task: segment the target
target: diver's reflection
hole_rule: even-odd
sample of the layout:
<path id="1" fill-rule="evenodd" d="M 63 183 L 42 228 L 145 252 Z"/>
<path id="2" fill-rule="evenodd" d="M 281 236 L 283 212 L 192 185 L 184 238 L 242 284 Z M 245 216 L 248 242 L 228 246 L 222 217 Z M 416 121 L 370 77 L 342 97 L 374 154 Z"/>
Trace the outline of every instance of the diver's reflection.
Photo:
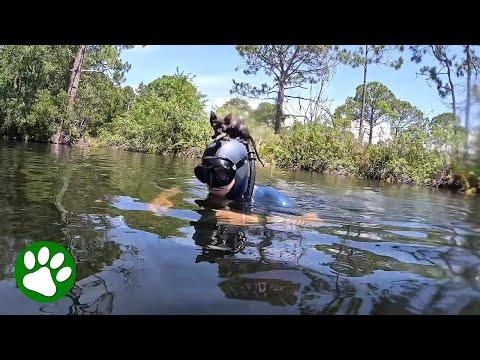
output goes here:
<path id="1" fill-rule="evenodd" d="M 262 301 L 268 301 L 271 305 L 284 306 L 291 306 L 296 304 L 298 300 L 298 294 L 301 284 L 279 279 L 268 279 L 248 278 L 236 277 L 224 281 L 219 284 L 220 289 L 222 290 L 227 298 L 234 299 Z"/>
<path id="2" fill-rule="evenodd" d="M 233 299 L 263 301 L 279 306 L 291 306 L 297 304 L 301 283 L 275 278 L 275 270 L 282 270 L 285 266 L 272 264 L 266 259 L 263 249 L 271 244 L 272 233 L 270 229 L 264 228 L 263 239 L 260 243 L 249 242 L 247 238 L 248 226 L 229 224 L 221 224 L 216 221 L 214 209 L 223 209 L 228 205 L 220 199 L 210 198 L 203 201 L 198 199 L 197 202 L 203 209 L 199 220 L 191 223 L 195 230 L 193 237 L 195 244 L 201 247 L 201 253 L 196 258 L 195 263 L 205 262 L 217 263 L 220 278 L 225 279 L 218 284 L 226 298 Z M 247 250 L 256 248 L 260 257 L 260 261 L 241 259 L 237 255 Z M 238 208 L 239 205 L 230 205 L 230 210 L 249 214 L 248 208 Z M 238 206 L 234 210 L 232 206 Z"/>
<path id="3" fill-rule="evenodd" d="M 195 202 L 203 209 L 198 211 L 202 217 L 196 221 L 192 221 L 191 224 L 195 230 L 193 237 L 195 244 L 201 247 L 202 253 L 196 257 L 196 263 L 204 261 L 212 263 L 233 253 L 241 252 L 245 247 L 247 226 L 228 224 L 220 224 L 217 222 L 214 210 L 220 209 L 224 209 L 229 206 L 228 201 L 221 199 L 210 197 L 205 200 L 196 200 Z M 247 212 L 247 208 L 239 209 Z"/>
<path id="4" fill-rule="evenodd" d="M 67 296 L 72 300 L 72 304 L 69 307 L 68 315 L 107 315 L 112 313 L 115 295 L 108 288 L 104 279 L 96 275 L 92 275 L 95 279 L 81 287 L 75 285 L 75 286 Z M 81 302 L 79 301 L 85 291 L 85 290 L 92 288 L 98 289 L 100 293 L 98 297 L 96 297 L 89 301 Z"/>

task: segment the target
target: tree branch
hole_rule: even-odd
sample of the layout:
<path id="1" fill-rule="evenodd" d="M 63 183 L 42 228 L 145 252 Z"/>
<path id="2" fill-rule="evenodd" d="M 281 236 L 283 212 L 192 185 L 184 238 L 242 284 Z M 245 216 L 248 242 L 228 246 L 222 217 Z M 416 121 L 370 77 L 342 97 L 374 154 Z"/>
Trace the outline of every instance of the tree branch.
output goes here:
<path id="1" fill-rule="evenodd" d="M 247 95 L 243 95 L 243 97 L 250 98 L 250 99 L 265 100 L 276 100 L 276 98 L 266 97 L 253 96 Z"/>
<path id="2" fill-rule="evenodd" d="M 304 60 L 308 57 L 308 54 L 307 54 L 302 57 L 299 58 L 298 62 L 299 62 L 298 66 L 289 73 L 286 73 L 286 76 L 289 77 L 293 74 L 297 72 L 299 68 L 303 65 Z"/>
<path id="3" fill-rule="evenodd" d="M 300 85 L 295 85 L 297 86 L 285 87 L 284 90 L 287 90 L 299 88 L 306 90 L 307 88 Z"/>
<path id="4" fill-rule="evenodd" d="M 286 114 L 283 115 L 286 117 L 294 117 L 298 118 L 299 117 L 303 118 L 306 116 L 302 115 Z"/>
<path id="5" fill-rule="evenodd" d="M 314 100 L 310 98 L 309 100 L 309 98 L 305 98 L 300 96 L 295 96 L 285 95 L 286 98 L 298 99 L 302 100 L 311 101 L 317 101 L 319 100 Z"/>
<path id="6" fill-rule="evenodd" d="M 293 65 L 294 63 L 294 61 L 293 61 L 297 55 L 299 50 L 299 46 L 297 45 L 294 52 L 291 57 L 288 63 L 288 65 L 286 69 L 285 68 L 285 72 L 289 77 L 288 72 Z"/>
<path id="7" fill-rule="evenodd" d="M 105 75 L 103 71 L 92 69 L 82 69 L 81 72 L 85 72 L 100 73 Z M 70 70 L 73 71 L 73 69 Z"/>

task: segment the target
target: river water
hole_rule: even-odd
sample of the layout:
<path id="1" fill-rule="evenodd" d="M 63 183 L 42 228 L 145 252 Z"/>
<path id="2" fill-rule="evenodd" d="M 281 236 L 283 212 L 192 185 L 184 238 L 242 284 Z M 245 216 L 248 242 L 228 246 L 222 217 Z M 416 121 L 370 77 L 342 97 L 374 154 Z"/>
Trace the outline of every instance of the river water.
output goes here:
<path id="1" fill-rule="evenodd" d="M 101 149 L 82 149 L 51 145 L 0 142 L 0 314 L 480 314 L 480 198 L 422 187 L 382 184 L 372 181 L 325 176 L 306 172 L 290 172 L 258 167 L 257 183 L 270 185 L 290 196 L 303 213 L 316 213 L 322 222 L 297 224 L 277 222 L 243 226 L 217 220 L 200 204 L 207 195 L 206 188 L 192 175 L 196 160 Z M 44 240 L 56 242 L 66 247 L 74 257 L 77 267 L 76 284 L 67 296 L 53 303 L 37 303 L 24 296 L 16 286 L 14 273 L 17 254 L 30 243 Z M 153 210 L 149 203 L 164 192 L 173 194 L 168 200 L 173 206 L 167 211 Z"/>

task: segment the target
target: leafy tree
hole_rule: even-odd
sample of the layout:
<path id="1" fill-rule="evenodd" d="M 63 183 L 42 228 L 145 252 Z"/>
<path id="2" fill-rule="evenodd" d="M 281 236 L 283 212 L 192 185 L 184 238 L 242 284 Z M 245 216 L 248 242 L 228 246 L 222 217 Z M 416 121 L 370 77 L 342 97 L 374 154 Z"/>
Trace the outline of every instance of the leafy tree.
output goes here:
<path id="1" fill-rule="evenodd" d="M 465 56 L 459 64 L 457 64 L 457 76 L 462 77 L 466 72 L 466 87 L 467 91 L 466 98 L 465 129 L 467 135 L 467 139 L 465 142 L 464 157 L 465 161 L 468 157 L 469 150 L 468 147 L 469 144 L 468 139 L 468 135 L 470 131 L 470 122 L 471 102 L 472 86 L 471 82 L 472 74 L 478 75 L 480 72 L 480 57 L 475 54 L 474 47 L 470 45 L 463 45 L 463 52 Z"/>
<path id="2" fill-rule="evenodd" d="M 216 113 L 220 115 L 226 115 L 230 113 L 237 116 L 246 117 L 251 113 L 252 109 L 246 100 L 237 98 L 234 98 L 229 100 L 216 110 Z"/>
<path id="3" fill-rule="evenodd" d="M 270 127 L 273 127 L 275 122 L 276 108 L 274 104 L 266 102 L 263 102 L 258 105 L 258 107 L 252 112 L 252 116 L 257 123 L 260 124 L 264 124 Z"/>
<path id="4" fill-rule="evenodd" d="M 67 99 L 64 95 L 68 86 L 69 76 L 68 71 L 74 51 L 74 47 L 69 46 L 9 45 L 3 47 L 0 53 L 0 132 L 10 137 L 23 138 L 30 137 L 42 141 L 48 140 L 51 130 L 55 128 L 65 115 L 65 106 L 62 102 Z M 36 115 L 42 112 L 45 116 L 51 113 L 52 117 L 41 118 L 34 115 L 28 117 L 35 108 Z M 38 128 L 43 130 L 38 132 Z"/>
<path id="5" fill-rule="evenodd" d="M 390 129 L 391 133 L 394 138 L 398 137 L 400 134 L 406 131 L 413 126 L 418 126 L 422 128 L 425 126 L 425 120 L 423 112 L 408 102 L 396 99 L 392 105 L 392 113 L 389 118 L 390 122 Z"/>
<path id="6" fill-rule="evenodd" d="M 226 107 L 232 107 L 244 112 L 250 112 L 253 110 L 252 109 L 247 101 L 243 99 L 238 98 L 234 98 L 229 100 L 223 105 Z"/>
<path id="7" fill-rule="evenodd" d="M 361 122 L 361 115 L 363 110 L 368 127 L 368 132 L 369 136 L 368 145 L 372 143 L 374 129 L 382 123 L 390 120 L 395 115 L 394 111 L 394 107 L 396 103 L 396 99 L 393 93 L 384 85 L 378 82 L 371 82 L 366 84 L 365 91 L 363 85 L 357 86 L 355 97 L 347 99 L 344 105 L 337 109 L 336 120 L 342 119 L 342 127 L 345 128 L 348 123 L 348 118 L 356 122 Z M 363 105 L 364 94 L 366 94 L 365 102 Z"/>
<path id="8" fill-rule="evenodd" d="M 103 45 L 95 46 L 31 45 L 27 46 L 9 45 L 1 47 L 0 56 L 0 133 L 12 137 L 66 143 L 71 142 L 88 133 L 96 134 L 103 122 L 107 122 L 123 110 L 125 106 L 120 106 L 123 93 L 119 85 L 130 66 L 121 61 L 119 55 L 124 46 L 111 46 Z"/>
<path id="9" fill-rule="evenodd" d="M 356 118 L 358 112 L 358 108 L 353 98 L 349 97 L 346 101 L 345 104 L 341 105 L 336 108 L 332 117 L 332 123 L 333 127 L 345 131 L 351 128 L 352 123 Z"/>
<path id="10" fill-rule="evenodd" d="M 435 148 L 451 158 L 455 157 L 455 151 L 465 140 L 466 135 L 465 128 L 459 125 L 457 119 L 453 113 L 444 113 L 432 118 L 430 125 L 430 133 L 432 138 L 432 142 Z"/>
<path id="11" fill-rule="evenodd" d="M 65 134 L 69 133 L 70 137 L 77 138 L 82 137 L 89 132 L 96 134 L 102 121 L 108 122 L 119 112 L 114 107 L 124 110 L 124 106 L 119 106 L 123 95 L 119 85 L 124 81 L 124 75 L 130 68 L 130 64 L 122 62 L 120 58 L 121 51 L 132 46 L 92 45 L 79 45 L 74 61 L 68 91 L 69 116 L 67 129 L 63 123 L 53 138 L 55 142 L 65 142 Z M 76 99 L 78 94 L 81 99 Z"/>
<path id="12" fill-rule="evenodd" d="M 420 70 L 420 74 L 425 75 L 428 81 L 433 81 L 437 88 L 438 93 L 442 99 L 443 99 L 450 95 L 451 99 L 452 113 L 457 117 L 457 104 L 454 80 L 455 73 L 454 68 L 454 62 L 456 55 L 452 53 L 452 47 L 445 45 L 434 45 L 422 46 L 417 45 L 409 47 L 413 53 L 411 60 L 416 63 L 420 63 L 425 55 L 428 54 L 432 55 L 441 67 L 425 65 Z"/>
<path id="13" fill-rule="evenodd" d="M 371 45 L 366 45 L 358 48 L 356 51 L 348 51 L 344 49 L 338 52 L 338 56 L 342 62 L 351 66 L 354 68 L 361 67 L 363 68 L 363 85 L 361 98 L 362 102 L 359 119 L 359 136 L 360 142 L 363 142 L 363 136 L 365 117 L 365 109 L 367 98 L 367 72 L 369 65 L 375 64 L 376 65 L 385 65 L 393 68 L 397 70 L 403 65 L 403 59 L 401 56 L 393 60 L 388 58 L 388 54 L 395 50 L 403 51 L 403 46 Z"/>
<path id="14" fill-rule="evenodd" d="M 334 66 L 334 58 L 331 46 L 309 45 L 240 45 L 235 47 L 241 57 L 245 59 L 245 67 L 243 73 L 247 75 L 256 75 L 260 70 L 273 80 L 271 84 L 263 83 L 260 88 L 247 83 L 233 81 L 234 86 L 230 93 L 237 93 L 245 96 L 264 97 L 275 100 L 276 111 L 274 129 L 277 134 L 280 130 L 280 126 L 284 121 L 285 115 L 283 109 L 285 98 L 296 97 L 288 94 L 289 91 L 301 88 L 305 83 L 314 84 L 329 76 Z M 272 99 L 271 94 L 277 94 Z"/>
<path id="15" fill-rule="evenodd" d="M 100 135 L 100 142 L 105 145 L 113 146 L 128 150 L 166 154 L 199 155 L 204 148 L 211 135 L 211 129 L 206 115 L 203 111 L 204 103 L 204 97 L 192 83 L 188 76 L 181 74 L 175 74 L 159 78 L 146 85 L 142 94 L 134 103 L 129 111 L 113 119 L 112 123 L 105 128 Z"/>

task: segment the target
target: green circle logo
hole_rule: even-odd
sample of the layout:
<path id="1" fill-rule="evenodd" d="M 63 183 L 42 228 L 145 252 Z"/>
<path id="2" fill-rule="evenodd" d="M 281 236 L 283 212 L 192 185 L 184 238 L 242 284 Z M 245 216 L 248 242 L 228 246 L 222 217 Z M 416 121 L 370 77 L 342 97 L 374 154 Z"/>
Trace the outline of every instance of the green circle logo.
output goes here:
<path id="1" fill-rule="evenodd" d="M 62 246 L 53 242 L 45 241 L 34 243 L 21 251 L 17 258 L 15 266 L 15 277 L 18 288 L 28 297 L 34 301 L 43 302 L 52 302 L 62 298 L 68 293 L 75 283 L 76 273 L 76 266 L 73 258 L 69 252 Z"/>

